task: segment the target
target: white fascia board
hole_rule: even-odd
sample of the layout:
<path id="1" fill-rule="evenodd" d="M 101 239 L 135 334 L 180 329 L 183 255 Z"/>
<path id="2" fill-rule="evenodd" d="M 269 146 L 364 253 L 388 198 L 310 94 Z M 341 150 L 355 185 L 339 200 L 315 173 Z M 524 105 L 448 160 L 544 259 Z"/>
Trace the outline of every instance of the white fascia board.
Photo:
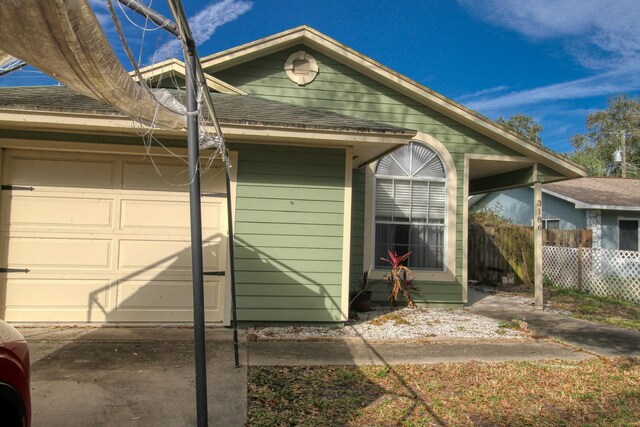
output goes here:
<path id="1" fill-rule="evenodd" d="M 573 203 L 576 209 L 608 210 L 627 211 L 640 211 L 640 206 L 632 206 L 610 205 L 603 205 L 589 204 L 572 198 L 553 191 L 547 190 L 543 188 L 542 191 L 545 193 L 563 200 Z"/>

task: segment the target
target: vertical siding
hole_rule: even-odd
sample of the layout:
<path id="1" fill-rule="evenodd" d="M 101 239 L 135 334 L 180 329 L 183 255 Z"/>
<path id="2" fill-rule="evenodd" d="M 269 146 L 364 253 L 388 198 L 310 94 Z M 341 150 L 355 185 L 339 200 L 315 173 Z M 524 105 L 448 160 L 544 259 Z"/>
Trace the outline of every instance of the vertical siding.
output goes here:
<path id="1" fill-rule="evenodd" d="M 456 217 L 456 242 L 448 242 L 456 245 L 456 277 L 460 281 L 462 277 L 462 263 L 463 213 L 464 157 L 465 153 L 516 155 L 514 151 L 495 141 L 373 80 L 330 58 L 304 46 L 297 46 L 215 73 L 216 77 L 249 93 L 302 106 L 324 109 L 348 115 L 417 130 L 432 135 L 447 147 L 456 165 L 458 180 L 457 200 L 450 201 L 457 204 Z M 313 82 L 306 86 L 299 86 L 289 80 L 282 67 L 289 55 L 300 50 L 307 50 L 319 64 L 319 74 Z M 461 285 L 455 286 L 448 285 L 452 293 L 442 297 L 441 288 L 436 289 L 425 286 L 423 290 L 424 300 L 429 300 L 431 294 L 438 299 L 445 300 L 449 297 L 451 303 L 460 303 L 462 296 Z M 354 259 L 360 244 L 353 241 L 352 272 L 351 276 L 353 281 L 357 271 L 361 272 L 363 266 Z M 354 208 L 354 222 L 360 221 L 360 212 Z M 355 187 L 362 193 L 365 186 Z M 361 237 L 353 235 L 353 239 Z"/>
<path id="2" fill-rule="evenodd" d="M 261 145 L 239 145 L 233 148 L 239 150 L 238 181 L 236 199 L 236 273 L 238 318 L 242 321 L 302 321 L 323 322 L 340 320 L 343 230 L 345 154 L 344 150 Z"/>

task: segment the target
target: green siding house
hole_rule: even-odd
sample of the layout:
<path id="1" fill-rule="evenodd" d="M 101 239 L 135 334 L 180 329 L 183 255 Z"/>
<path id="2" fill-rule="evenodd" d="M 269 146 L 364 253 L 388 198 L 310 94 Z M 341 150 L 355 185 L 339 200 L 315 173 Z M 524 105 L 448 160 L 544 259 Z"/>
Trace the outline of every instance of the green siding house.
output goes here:
<path id="1" fill-rule="evenodd" d="M 240 322 L 342 322 L 348 318 L 348 291 L 359 286 L 363 271 L 371 270 L 375 300 L 386 301 L 388 294 L 382 277 L 386 270 L 379 257 L 388 251 L 413 252 L 408 262 L 415 275 L 415 302 L 455 308 L 466 303 L 467 201 L 470 195 L 584 176 L 584 170 L 555 153 L 513 133 L 490 120 L 304 25 L 248 44 L 201 58 L 234 162 L 232 193 L 235 233 L 237 308 Z M 0 144 L 6 151 L 21 148 L 68 150 L 75 148 L 121 153 L 136 145 L 135 128 L 114 112 L 95 102 L 54 88 L 40 88 L 49 100 L 59 95 L 61 104 L 44 106 L 41 98 L 0 88 L 0 125 L 4 129 Z M 143 75 L 154 87 L 179 88 L 184 76 L 184 65 L 176 59 L 142 69 Z M 11 300 L 13 281 L 4 280 L 4 316 L 29 321 Z M 229 321 L 228 287 L 221 285 L 218 304 L 221 321 Z M 183 147 L 179 132 L 159 131 L 157 137 L 178 151 Z M 104 316 L 103 321 L 118 321 L 119 316 Z M 161 305 L 162 289 L 154 297 Z M 23 126 L 26 115 L 31 126 Z"/>

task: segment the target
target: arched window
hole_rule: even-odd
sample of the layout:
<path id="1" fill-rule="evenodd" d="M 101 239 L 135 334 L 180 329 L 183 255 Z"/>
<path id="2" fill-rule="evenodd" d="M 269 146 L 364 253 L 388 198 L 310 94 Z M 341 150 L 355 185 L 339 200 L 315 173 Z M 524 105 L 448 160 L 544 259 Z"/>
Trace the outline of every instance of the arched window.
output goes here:
<path id="1" fill-rule="evenodd" d="M 442 271 L 444 267 L 446 195 L 446 172 L 439 156 L 431 149 L 420 143 L 413 141 L 407 145 L 382 158 L 377 165 L 375 176 L 375 267 L 384 267 L 389 266 L 380 260 L 381 255 L 387 259 L 389 249 L 401 255 L 412 251 L 407 264 L 410 268 Z"/>

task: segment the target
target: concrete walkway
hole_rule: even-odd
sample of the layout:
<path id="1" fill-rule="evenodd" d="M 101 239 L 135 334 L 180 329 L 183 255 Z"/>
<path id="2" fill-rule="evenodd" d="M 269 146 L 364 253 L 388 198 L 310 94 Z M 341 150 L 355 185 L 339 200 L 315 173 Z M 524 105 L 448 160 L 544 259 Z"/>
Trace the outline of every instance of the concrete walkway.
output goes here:
<path id="1" fill-rule="evenodd" d="M 515 319 L 523 320 L 528 323 L 528 328 L 539 335 L 557 339 L 579 348 L 602 355 L 611 356 L 640 356 L 640 332 L 633 331 L 595 323 L 545 311 L 537 310 L 533 307 L 522 304 L 515 304 L 511 299 L 480 292 L 470 288 L 468 310 L 473 313 L 504 321 Z"/>

